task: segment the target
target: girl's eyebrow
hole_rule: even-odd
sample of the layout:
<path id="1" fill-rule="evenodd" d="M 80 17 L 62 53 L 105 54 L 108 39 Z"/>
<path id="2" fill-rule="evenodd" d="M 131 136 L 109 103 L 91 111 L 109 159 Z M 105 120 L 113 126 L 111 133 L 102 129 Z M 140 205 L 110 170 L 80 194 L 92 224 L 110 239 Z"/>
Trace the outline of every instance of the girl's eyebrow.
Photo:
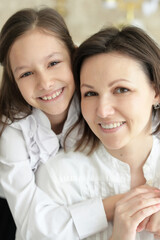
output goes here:
<path id="1" fill-rule="evenodd" d="M 94 87 L 90 85 L 86 84 L 81 84 L 81 88 L 85 87 L 89 88 L 94 89 Z"/>
<path id="2" fill-rule="evenodd" d="M 49 59 L 53 57 L 57 57 L 61 56 L 61 53 L 59 52 L 55 52 L 48 55 L 49 56 L 44 57 L 45 60 Z M 20 66 L 16 67 L 14 71 L 12 72 L 16 73 L 16 72 L 24 69 L 30 67 L 28 66 L 23 65 L 25 66 Z"/>
<path id="3" fill-rule="evenodd" d="M 17 66 L 13 72 L 15 73 L 28 67 L 29 66 L 18 66 L 18 68 Z"/>
<path id="4" fill-rule="evenodd" d="M 63 55 L 59 52 L 55 52 L 53 53 L 52 53 L 45 57 L 45 59 L 48 59 L 54 57 L 60 56 Z"/>

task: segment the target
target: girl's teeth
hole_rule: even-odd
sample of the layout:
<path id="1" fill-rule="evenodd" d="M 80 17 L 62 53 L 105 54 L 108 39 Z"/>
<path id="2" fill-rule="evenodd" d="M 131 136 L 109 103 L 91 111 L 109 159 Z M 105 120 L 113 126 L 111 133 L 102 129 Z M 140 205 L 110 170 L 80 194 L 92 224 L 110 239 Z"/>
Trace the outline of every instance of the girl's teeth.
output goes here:
<path id="1" fill-rule="evenodd" d="M 105 129 L 111 129 L 116 128 L 122 125 L 124 123 L 122 122 L 118 122 L 116 122 L 118 123 L 108 124 L 104 125 L 106 124 L 101 124 L 101 127 Z"/>
<path id="2" fill-rule="evenodd" d="M 61 90 L 59 91 L 58 91 L 50 96 L 45 96 L 41 98 L 44 100 L 50 100 L 55 98 L 61 94 L 62 92 L 62 90 Z"/>
<path id="3" fill-rule="evenodd" d="M 47 97 L 44 97 L 41 99 L 46 100 L 47 100 Z"/>

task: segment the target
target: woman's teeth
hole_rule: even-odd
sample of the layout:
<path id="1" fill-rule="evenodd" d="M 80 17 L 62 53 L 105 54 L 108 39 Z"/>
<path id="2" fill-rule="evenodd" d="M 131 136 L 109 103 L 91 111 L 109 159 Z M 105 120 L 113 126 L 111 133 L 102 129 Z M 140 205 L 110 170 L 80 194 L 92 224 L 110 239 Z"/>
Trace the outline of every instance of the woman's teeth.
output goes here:
<path id="1" fill-rule="evenodd" d="M 62 89 L 58 91 L 49 96 L 45 96 L 41 98 L 44 100 L 50 100 L 55 98 L 61 94 L 62 93 Z"/>
<path id="2" fill-rule="evenodd" d="M 105 124 L 101 124 L 101 127 L 104 129 L 111 129 L 116 128 L 122 125 L 124 122 L 115 122 L 117 123 Z"/>

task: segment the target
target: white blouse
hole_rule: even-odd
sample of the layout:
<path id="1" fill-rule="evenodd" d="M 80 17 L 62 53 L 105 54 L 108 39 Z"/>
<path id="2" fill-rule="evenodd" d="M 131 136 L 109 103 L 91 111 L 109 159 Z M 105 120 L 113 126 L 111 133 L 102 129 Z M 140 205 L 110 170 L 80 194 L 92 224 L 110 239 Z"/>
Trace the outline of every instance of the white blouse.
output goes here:
<path id="1" fill-rule="evenodd" d="M 8 202 L 17 226 L 17 240 L 65 240 L 70 240 L 70 235 L 74 240 L 79 239 L 83 239 L 84 236 L 88 236 L 97 232 L 104 230 L 107 226 L 106 218 L 102 202 L 100 198 L 96 198 L 85 201 L 82 200 L 80 204 L 76 204 L 72 206 L 64 206 L 55 202 L 53 198 L 49 196 L 35 185 L 35 172 L 40 163 L 46 163 L 51 156 L 54 157 L 63 145 L 64 137 L 67 131 L 77 119 L 79 108 L 78 99 L 77 101 L 76 95 L 73 99 L 69 110 L 67 119 L 65 123 L 61 134 L 57 136 L 51 129 L 51 126 L 49 121 L 45 114 L 40 110 L 34 109 L 31 115 L 8 126 L 3 133 L 0 139 L 0 183 L 3 189 L 3 193 L 1 192 L 1 196 L 5 196 Z M 74 145 L 78 137 L 78 127 L 67 139 L 67 147 L 70 148 Z M 92 222 L 92 216 L 93 212 L 98 222 Z M 45 184 L 46 179 L 42 175 L 43 181 Z M 87 225 L 83 222 L 86 218 Z"/>
<path id="2" fill-rule="evenodd" d="M 129 165 L 111 156 L 106 150 L 102 144 L 93 154 L 88 157 L 84 154 L 79 152 L 71 152 L 65 153 L 61 150 L 55 158 L 50 158 L 45 165 L 40 166 L 36 174 L 37 183 L 50 197 L 54 199 L 57 204 L 64 205 L 66 206 L 92 198 L 101 197 L 102 199 L 109 196 L 129 191 L 130 189 L 131 178 Z M 158 138 L 154 137 L 152 150 L 148 158 L 143 167 L 144 176 L 147 183 L 160 189 L 160 141 Z M 110 221 L 106 230 L 87 238 L 89 240 L 109 240 L 112 233 L 112 224 Z M 144 231 L 140 233 L 137 233 L 136 240 L 154 240 L 153 234 Z M 95 217 L 93 212 L 92 217 L 93 217 L 92 221 L 96 221 Z M 74 240 L 74 237 L 70 236 L 70 240 Z M 46 178 L 45 183 L 41 180 Z M 83 220 L 87 225 L 86 219 Z"/>

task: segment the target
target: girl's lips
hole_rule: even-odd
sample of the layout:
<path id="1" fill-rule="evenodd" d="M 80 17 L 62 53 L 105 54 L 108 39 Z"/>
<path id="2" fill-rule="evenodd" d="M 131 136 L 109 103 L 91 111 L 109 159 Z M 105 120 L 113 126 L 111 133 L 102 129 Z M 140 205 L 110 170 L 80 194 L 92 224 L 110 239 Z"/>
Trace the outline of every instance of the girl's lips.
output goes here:
<path id="1" fill-rule="evenodd" d="M 56 98 L 57 97 L 62 93 L 64 88 L 60 88 L 62 89 L 57 89 L 59 90 L 55 91 L 51 94 L 45 95 L 39 98 L 45 101 L 51 100 Z"/>

